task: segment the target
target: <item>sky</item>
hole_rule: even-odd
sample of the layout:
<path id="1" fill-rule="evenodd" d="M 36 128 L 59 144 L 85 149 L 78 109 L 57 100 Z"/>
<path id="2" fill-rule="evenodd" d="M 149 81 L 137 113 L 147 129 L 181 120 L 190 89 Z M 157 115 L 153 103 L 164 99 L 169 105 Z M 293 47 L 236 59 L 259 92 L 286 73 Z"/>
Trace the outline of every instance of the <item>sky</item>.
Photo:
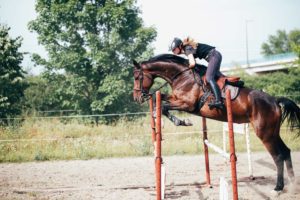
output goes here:
<path id="1" fill-rule="evenodd" d="M 152 45 L 155 49 L 155 54 L 168 53 L 168 47 L 174 37 L 178 37 L 183 38 L 189 36 L 195 39 L 196 41 L 214 46 L 222 53 L 223 59 L 223 66 L 230 63 L 246 60 L 246 25 L 247 23 L 248 55 L 250 60 L 262 57 L 260 53 L 262 43 L 268 40 L 269 35 L 275 35 L 277 30 L 284 30 L 288 32 L 294 29 L 300 29 L 300 0 L 137 0 L 137 5 L 140 9 L 145 26 L 152 26 L 156 28 L 157 32 L 157 38 Z M 27 26 L 28 22 L 36 17 L 34 6 L 36 0 L 0 0 L 0 23 L 8 25 L 11 29 L 10 33 L 12 37 L 23 36 L 23 44 L 20 50 L 32 53 L 38 53 L 45 57 L 46 54 L 44 48 L 37 43 L 37 35 L 28 31 Z M 26 58 L 23 64 L 25 68 L 33 73 L 38 73 L 40 69 L 34 69 L 30 59 Z"/>

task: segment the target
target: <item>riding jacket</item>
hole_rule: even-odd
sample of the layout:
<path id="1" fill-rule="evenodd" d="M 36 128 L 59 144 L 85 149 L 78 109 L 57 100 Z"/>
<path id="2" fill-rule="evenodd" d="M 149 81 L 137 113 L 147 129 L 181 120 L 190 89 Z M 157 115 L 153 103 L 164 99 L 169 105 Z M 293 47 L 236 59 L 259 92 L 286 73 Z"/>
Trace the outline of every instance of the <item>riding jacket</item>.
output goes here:
<path id="1" fill-rule="evenodd" d="M 195 50 L 191 45 L 187 45 L 183 47 L 185 54 L 187 57 L 189 54 L 193 54 L 194 58 L 204 59 L 202 58 L 206 59 L 209 53 L 212 49 L 215 49 L 215 47 L 205 44 L 201 43 L 200 42 L 199 44 L 198 42 L 197 47 Z"/>

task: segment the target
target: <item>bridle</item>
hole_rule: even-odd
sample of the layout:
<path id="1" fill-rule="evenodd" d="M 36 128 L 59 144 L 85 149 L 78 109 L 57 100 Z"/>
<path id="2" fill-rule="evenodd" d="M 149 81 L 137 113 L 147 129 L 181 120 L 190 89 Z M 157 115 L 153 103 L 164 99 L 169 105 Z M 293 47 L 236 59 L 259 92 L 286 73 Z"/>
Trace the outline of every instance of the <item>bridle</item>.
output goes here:
<path id="1" fill-rule="evenodd" d="M 152 79 L 151 75 L 146 73 L 144 73 L 142 68 L 139 69 L 135 69 L 134 72 L 134 74 L 138 72 L 139 73 L 138 76 L 140 84 L 139 83 L 140 87 L 138 88 L 134 87 L 133 91 L 134 90 L 137 91 L 141 91 L 141 97 L 145 100 L 144 102 L 149 100 L 154 93 L 159 90 L 168 84 L 168 82 L 166 82 L 152 92 L 150 94 L 147 89 L 146 91 L 143 87 L 143 85 L 144 75 L 151 79 Z M 191 69 L 189 68 L 179 72 L 172 77 L 171 80 L 172 81 L 178 77 L 181 74 Z"/>
<path id="2" fill-rule="evenodd" d="M 142 98 L 145 99 L 146 99 L 146 101 L 150 99 L 150 96 L 152 96 L 152 94 L 149 94 L 147 89 L 146 91 L 143 87 L 143 85 L 144 75 L 148 77 L 150 79 L 153 77 L 149 77 L 151 76 L 143 72 L 142 68 L 139 69 L 135 69 L 134 71 L 134 75 L 136 73 L 138 73 L 139 84 L 139 88 L 134 87 L 134 89 L 132 90 L 136 91 L 140 91 L 142 95 Z"/>

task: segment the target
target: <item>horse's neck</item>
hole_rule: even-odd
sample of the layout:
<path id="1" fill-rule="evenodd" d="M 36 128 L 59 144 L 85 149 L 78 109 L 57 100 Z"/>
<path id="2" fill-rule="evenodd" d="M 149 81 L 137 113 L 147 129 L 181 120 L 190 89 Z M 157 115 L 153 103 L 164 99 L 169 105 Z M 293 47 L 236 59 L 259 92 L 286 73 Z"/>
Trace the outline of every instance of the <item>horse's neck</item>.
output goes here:
<path id="1" fill-rule="evenodd" d="M 159 77 L 165 80 L 171 84 L 172 84 L 174 77 L 184 70 L 184 68 L 179 66 L 174 65 L 174 64 L 169 63 L 167 64 L 161 65 L 157 64 L 149 65 L 146 67 L 146 70 L 155 77 Z"/>

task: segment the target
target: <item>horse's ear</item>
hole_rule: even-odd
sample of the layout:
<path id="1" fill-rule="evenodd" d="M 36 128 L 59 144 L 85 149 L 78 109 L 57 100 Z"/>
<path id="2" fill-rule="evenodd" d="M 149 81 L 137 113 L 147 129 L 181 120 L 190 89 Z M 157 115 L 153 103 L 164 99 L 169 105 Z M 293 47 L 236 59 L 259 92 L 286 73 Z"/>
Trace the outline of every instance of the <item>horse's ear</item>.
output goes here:
<path id="1" fill-rule="evenodd" d="M 140 69 L 141 68 L 139 64 L 136 60 L 133 59 L 133 63 L 135 68 Z"/>

